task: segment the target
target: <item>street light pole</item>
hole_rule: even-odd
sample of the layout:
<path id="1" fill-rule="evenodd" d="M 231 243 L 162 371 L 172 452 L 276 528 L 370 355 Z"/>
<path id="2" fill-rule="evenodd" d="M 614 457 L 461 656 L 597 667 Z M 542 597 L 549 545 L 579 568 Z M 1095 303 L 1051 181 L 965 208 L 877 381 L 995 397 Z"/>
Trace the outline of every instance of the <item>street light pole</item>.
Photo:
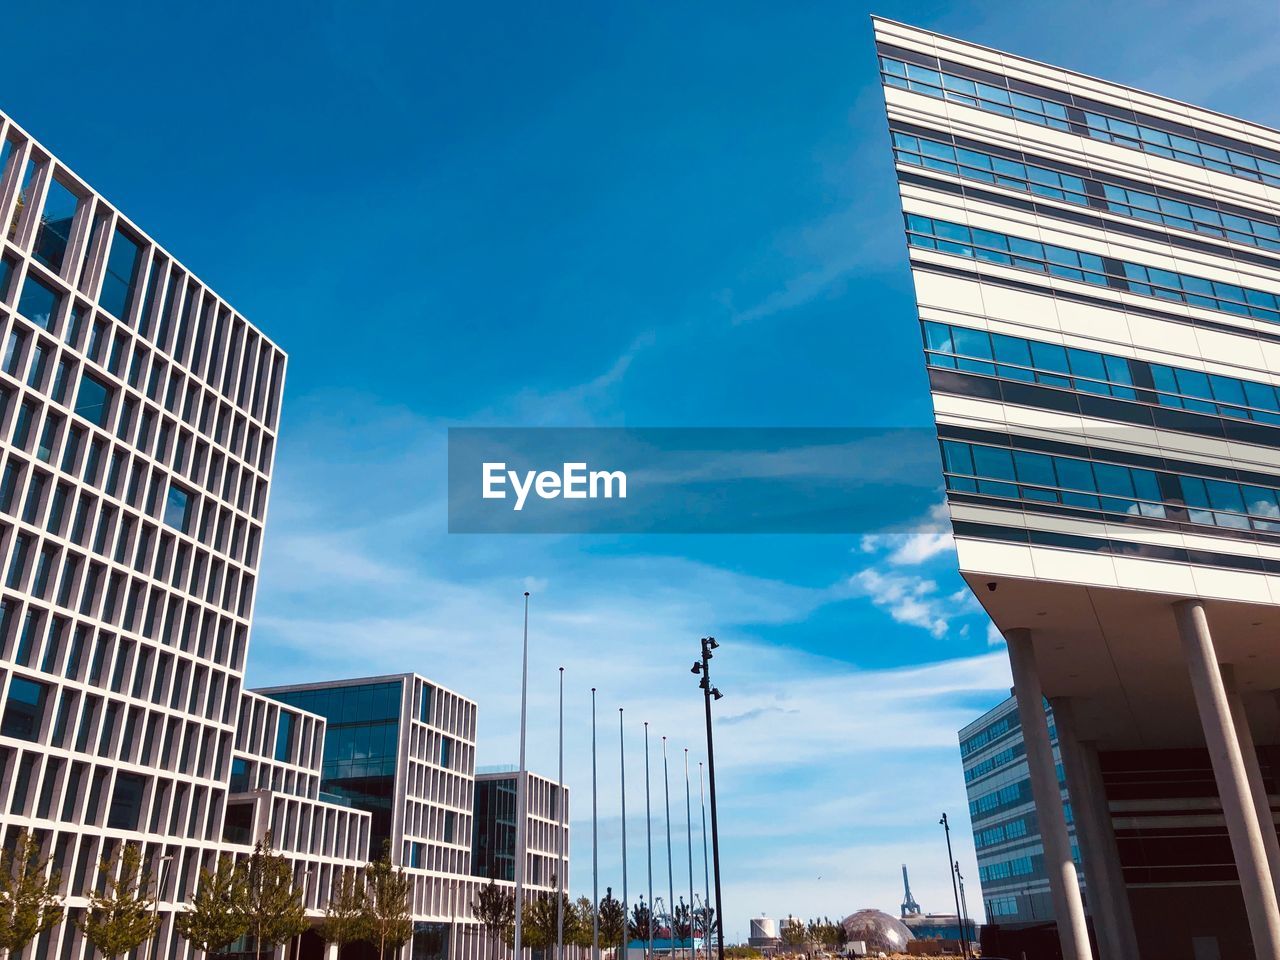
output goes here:
<path id="1" fill-rule="evenodd" d="M 524 874 L 527 836 L 526 738 L 527 710 L 529 592 L 525 591 L 522 667 L 521 699 L 519 745 L 519 770 L 517 782 L 516 813 L 517 817 L 516 832 L 515 893 L 514 904 L 515 913 L 513 947 L 515 960 L 521 960 L 522 950 L 524 888 Z"/>
<path id="2" fill-rule="evenodd" d="M 674 958 L 674 946 L 672 942 L 675 938 L 675 916 L 676 904 L 674 892 L 670 810 L 669 799 L 669 777 L 667 757 L 667 736 L 662 736 L 664 776 L 664 797 L 669 888 L 668 911 L 668 931 L 671 954 Z"/>
<path id="3" fill-rule="evenodd" d="M 645 791 L 646 805 L 646 836 L 648 871 L 648 903 L 647 926 L 648 960 L 653 960 L 653 953 L 654 949 L 653 938 L 654 905 L 653 890 L 653 872 L 650 787 L 649 736 L 649 724 L 646 720 L 644 726 L 646 787 Z"/>
<path id="4" fill-rule="evenodd" d="M 965 943 L 969 944 L 969 923 L 967 913 L 967 902 L 965 896 L 964 882 L 958 861 L 956 861 L 954 865 L 955 874 L 958 882 L 961 907 L 961 930 Z"/>
<path id="5" fill-rule="evenodd" d="M 699 685 L 703 692 L 704 698 L 707 745 L 707 757 L 712 829 L 712 854 L 715 882 L 715 917 L 718 943 L 717 950 L 719 960 L 724 960 L 724 927 L 718 839 L 718 814 L 716 794 L 712 716 L 712 699 L 719 700 L 724 695 L 710 682 L 709 663 L 713 656 L 712 651 L 720 646 L 714 637 L 703 637 L 701 641 L 701 659 L 693 664 L 692 673 L 701 674 Z"/>
<path id="6" fill-rule="evenodd" d="M 956 874 L 950 839 L 949 822 L 947 815 L 944 811 L 938 823 L 943 826 L 945 835 L 948 854 L 949 870 L 958 920 L 961 914 L 959 895 L 956 883 Z M 961 921 L 961 943 L 964 957 L 968 960 L 969 954 L 967 940 L 963 926 Z"/>
<path id="7" fill-rule="evenodd" d="M 689 772 L 689 752 L 687 746 L 684 750 L 684 765 L 686 792 L 686 818 L 690 900 L 689 901 L 690 960 L 694 960 L 696 956 L 694 942 L 694 890 L 691 812 L 691 794 Z"/>
<path id="8" fill-rule="evenodd" d="M 625 743 L 623 717 L 623 708 L 619 708 L 619 725 L 621 797 L 622 881 L 623 932 L 621 949 L 622 955 L 616 960 L 625 960 L 629 938 L 628 926 L 629 922 L 628 909 L 627 858 L 625 784 Z"/>
<path id="9" fill-rule="evenodd" d="M 593 899 L 592 922 L 593 933 L 592 946 L 592 960 L 600 960 L 599 931 L 598 863 L 597 763 L 596 746 L 596 687 L 591 689 L 592 701 L 592 853 L 593 875 Z"/>
<path id="10" fill-rule="evenodd" d="M 564 666 L 559 667 L 559 764 L 557 805 L 558 825 L 557 898 L 557 922 L 556 960 L 564 960 L 563 941 L 564 876 L 565 868 L 564 847 L 566 826 L 565 821 L 564 758 Z"/>

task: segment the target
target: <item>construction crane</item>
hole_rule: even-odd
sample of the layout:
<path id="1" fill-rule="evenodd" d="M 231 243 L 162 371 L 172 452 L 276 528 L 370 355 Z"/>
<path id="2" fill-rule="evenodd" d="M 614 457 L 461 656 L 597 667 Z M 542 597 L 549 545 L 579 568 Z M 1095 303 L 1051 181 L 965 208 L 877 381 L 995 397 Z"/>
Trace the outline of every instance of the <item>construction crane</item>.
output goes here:
<path id="1" fill-rule="evenodd" d="M 920 915 L 922 911 L 920 906 L 915 900 L 911 892 L 909 883 L 908 870 L 906 864 L 902 864 L 902 871 L 904 886 L 904 898 L 901 908 L 901 916 L 904 917 Z"/>

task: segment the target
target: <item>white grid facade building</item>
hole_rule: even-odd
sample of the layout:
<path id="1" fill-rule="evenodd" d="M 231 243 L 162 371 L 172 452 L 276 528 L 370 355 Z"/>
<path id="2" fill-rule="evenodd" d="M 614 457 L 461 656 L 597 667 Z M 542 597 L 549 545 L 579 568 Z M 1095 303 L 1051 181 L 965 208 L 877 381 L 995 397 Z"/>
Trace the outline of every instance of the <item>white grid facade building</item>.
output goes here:
<path id="1" fill-rule="evenodd" d="M 153 870 L 168 855 L 162 911 L 190 896 L 200 868 L 211 864 L 221 838 L 286 360 L 280 349 L 22 129 L 0 114 L 0 327 L 0 558 L 0 808 L 7 839 L 19 828 L 32 829 L 60 872 L 71 920 L 83 908 L 99 859 L 126 841 L 142 843 Z M 89 955 L 72 922 L 47 932 L 27 955 L 73 960 Z M 185 945 L 167 941 L 160 956 L 186 957 Z"/>

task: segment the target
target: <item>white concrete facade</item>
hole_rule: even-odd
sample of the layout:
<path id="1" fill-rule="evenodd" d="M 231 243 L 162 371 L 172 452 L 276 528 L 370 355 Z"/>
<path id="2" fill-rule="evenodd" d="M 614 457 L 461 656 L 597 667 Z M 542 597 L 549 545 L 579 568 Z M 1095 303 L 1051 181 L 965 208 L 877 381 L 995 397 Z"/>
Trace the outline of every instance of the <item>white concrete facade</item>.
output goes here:
<path id="1" fill-rule="evenodd" d="M 1268 641 L 1280 625 L 1280 132 L 1256 124 L 880 18 L 874 28 L 961 573 L 1009 642 L 1023 719 L 1043 721 L 1040 690 L 1072 718 L 1066 787 L 1086 815 L 1080 854 L 1097 885 L 1125 901 L 1091 911 L 1100 957 L 1129 960 L 1135 945 L 1144 957 L 1278 954 L 1272 749 L 1280 740 L 1273 691 L 1280 686 L 1280 659 Z M 1064 955 L 1079 960 L 1092 955 L 1060 810 L 1048 747 L 1027 762 L 1038 769 L 1037 811 L 1056 865 L 1050 875 Z M 1218 914 L 1196 928 L 1195 907 Z"/>

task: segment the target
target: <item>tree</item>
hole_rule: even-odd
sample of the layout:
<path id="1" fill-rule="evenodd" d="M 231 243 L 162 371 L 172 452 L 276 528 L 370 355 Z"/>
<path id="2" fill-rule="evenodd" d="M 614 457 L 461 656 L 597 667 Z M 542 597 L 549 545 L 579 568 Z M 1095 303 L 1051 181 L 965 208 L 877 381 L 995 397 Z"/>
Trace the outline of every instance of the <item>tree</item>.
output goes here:
<path id="1" fill-rule="evenodd" d="M 672 933 L 675 940 L 680 941 L 690 938 L 691 930 L 690 908 L 685 904 L 681 897 L 674 911 L 672 921 L 673 929 Z"/>
<path id="2" fill-rule="evenodd" d="M 78 924 L 86 939 L 107 960 L 133 951 L 155 935 L 159 925 L 158 917 L 153 912 L 154 896 L 150 893 L 151 881 L 142 874 L 142 849 L 137 843 L 125 843 L 100 862 L 99 871 L 101 890 L 96 889 L 90 894 L 88 908 Z"/>
<path id="3" fill-rule="evenodd" d="M 60 876 L 56 871 L 46 876 L 49 860 L 40 858 L 40 844 L 32 834 L 24 830 L 19 832 L 13 848 L 0 850 L 0 950 L 10 957 L 21 952 L 31 940 L 60 921 L 64 912 L 57 890 L 60 883 Z"/>
<path id="4" fill-rule="evenodd" d="M 178 933 L 194 947 L 211 955 L 224 949 L 247 932 L 250 921 L 246 914 L 248 894 L 244 869 L 236 864 L 233 857 L 225 854 L 219 858 L 214 871 L 201 870 L 198 887 L 190 908 L 176 916 L 175 925 Z"/>
<path id="5" fill-rule="evenodd" d="M 651 915 L 648 907 L 641 898 L 641 901 L 633 907 L 629 925 L 629 936 L 633 939 L 648 941 L 650 934 Z"/>
<path id="6" fill-rule="evenodd" d="M 581 896 L 574 902 L 574 921 L 571 935 L 567 926 L 566 931 L 566 940 L 575 946 L 583 948 L 592 948 L 594 943 L 595 908 L 590 898 L 586 896 Z"/>
<path id="7" fill-rule="evenodd" d="M 808 931 L 806 925 L 798 919 L 793 917 L 788 917 L 781 930 L 781 939 L 788 947 L 797 948 L 801 947 L 808 942 Z"/>
<path id="8" fill-rule="evenodd" d="M 490 880 L 489 884 L 479 889 L 473 905 L 474 915 L 484 928 L 490 939 L 492 957 L 496 958 L 499 939 L 514 922 L 515 913 L 513 892 L 503 887 L 499 887 L 495 880 Z M 568 927 L 568 919 L 566 915 L 566 930 Z"/>
<path id="9" fill-rule="evenodd" d="M 714 934 L 714 919 L 715 911 L 713 907 L 704 904 L 693 911 L 695 927 L 696 932 L 702 935 L 704 942 L 709 942 Z"/>
<path id="10" fill-rule="evenodd" d="M 365 939 L 366 931 L 363 917 L 365 896 L 363 883 L 354 871 L 342 871 L 334 880 L 324 917 L 316 931 L 324 942 L 337 944 L 339 954 L 345 944 Z"/>
<path id="11" fill-rule="evenodd" d="M 261 957 L 263 950 L 272 951 L 278 946 L 305 931 L 309 926 L 305 912 L 302 889 L 294 885 L 292 868 L 286 859 L 273 851 L 271 835 L 269 831 L 255 846 L 243 869 L 246 906 L 247 931 L 254 939 L 255 957 Z"/>
<path id="12" fill-rule="evenodd" d="M 601 900 L 599 907 L 600 936 L 602 945 L 615 946 L 625 951 L 626 917 L 622 903 L 612 896 L 611 886 L 606 892 L 606 897 Z"/>
<path id="13" fill-rule="evenodd" d="M 387 948 L 397 949 L 412 937 L 413 927 L 409 906 L 411 882 L 402 868 L 397 869 L 391 864 L 389 844 L 384 844 L 382 856 L 379 860 L 369 863 L 365 870 L 364 893 L 361 917 L 365 932 L 364 939 L 377 946 L 379 960 L 384 957 Z"/>

